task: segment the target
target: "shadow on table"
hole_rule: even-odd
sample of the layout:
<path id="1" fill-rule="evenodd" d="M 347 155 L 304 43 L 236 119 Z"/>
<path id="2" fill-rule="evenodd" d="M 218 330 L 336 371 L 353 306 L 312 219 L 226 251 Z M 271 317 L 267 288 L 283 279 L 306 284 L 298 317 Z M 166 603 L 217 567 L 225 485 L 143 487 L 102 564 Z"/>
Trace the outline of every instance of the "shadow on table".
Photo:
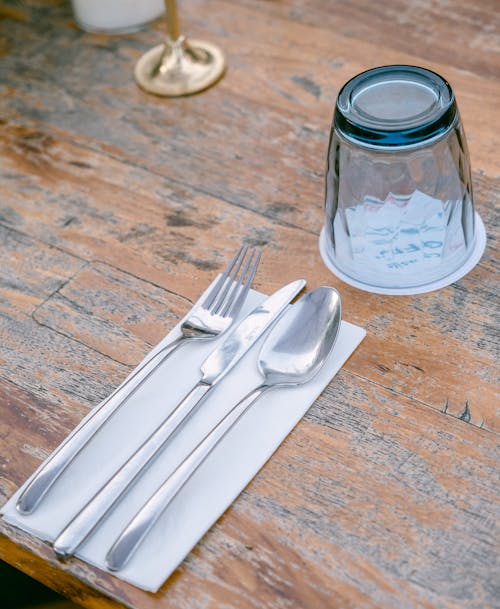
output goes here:
<path id="1" fill-rule="evenodd" d="M 81 609 L 79 606 L 67 600 L 43 585 L 14 568 L 4 562 L 0 562 L 0 609 Z"/>

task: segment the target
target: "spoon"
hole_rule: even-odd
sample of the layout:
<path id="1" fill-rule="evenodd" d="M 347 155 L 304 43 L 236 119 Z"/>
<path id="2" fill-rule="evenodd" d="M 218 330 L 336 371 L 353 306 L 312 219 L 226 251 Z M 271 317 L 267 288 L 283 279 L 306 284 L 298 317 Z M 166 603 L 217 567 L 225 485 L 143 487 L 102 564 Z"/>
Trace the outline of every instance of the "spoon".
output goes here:
<path id="1" fill-rule="evenodd" d="M 307 382 L 319 371 L 332 349 L 339 331 L 341 318 L 341 303 L 339 293 L 332 288 L 320 287 L 304 296 L 286 311 L 269 333 L 259 353 L 258 368 L 263 381 L 234 406 L 204 438 L 140 509 L 118 537 L 106 556 L 106 566 L 113 571 L 123 569 L 140 544 L 169 504 L 219 442 L 263 393 L 275 387 L 296 386 Z"/>

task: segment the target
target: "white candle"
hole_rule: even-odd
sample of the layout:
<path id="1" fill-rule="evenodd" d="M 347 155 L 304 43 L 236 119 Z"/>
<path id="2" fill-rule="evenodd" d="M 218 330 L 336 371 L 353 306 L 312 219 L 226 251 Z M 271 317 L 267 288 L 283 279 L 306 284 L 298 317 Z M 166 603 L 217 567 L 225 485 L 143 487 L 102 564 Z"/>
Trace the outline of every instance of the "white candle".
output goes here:
<path id="1" fill-rule="evenodd" d="M 80 26 L 85 30 L 112 33 L 117 33 L 135 30 L 160 16 L 164 11 L 164 0 L 71 0 L 75 17 Z"/>

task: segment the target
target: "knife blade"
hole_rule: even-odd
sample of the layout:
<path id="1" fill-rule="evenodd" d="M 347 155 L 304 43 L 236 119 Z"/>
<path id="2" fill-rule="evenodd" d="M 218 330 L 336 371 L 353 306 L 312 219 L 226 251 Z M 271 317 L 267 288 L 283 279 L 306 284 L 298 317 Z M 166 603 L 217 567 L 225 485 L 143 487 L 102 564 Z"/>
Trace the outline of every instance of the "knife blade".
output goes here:
<path id="1" fill-rule="evenodd" d="M 239 323 L 231 333 L 209 354 L 200 367 L 202 375 L 199 381 L 153 433 L 147 438 L 130 458 L 117 471 L 68 524 L 53 543 L 54 550 L 61 559 L 71 556 L 81 544 L 94 530 L 112 508 L 165 446 L 170 438 L 182 425 L 195 408 L 202 403 L 211 389 L 224 378 L 271 324 L 278 318 L 288 304 L 302 289 L 306 282 L 301 279 L 286 285 L 267 298 Z"/>

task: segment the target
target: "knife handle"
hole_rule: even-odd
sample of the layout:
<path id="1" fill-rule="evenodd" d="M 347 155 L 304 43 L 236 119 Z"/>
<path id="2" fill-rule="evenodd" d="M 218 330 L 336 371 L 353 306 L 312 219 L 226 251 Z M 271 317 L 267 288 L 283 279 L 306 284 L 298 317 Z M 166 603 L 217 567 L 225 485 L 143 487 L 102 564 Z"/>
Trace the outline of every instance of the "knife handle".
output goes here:
<path id="1" fill-rule="evenodd" d="M 43 464 L 19 496 L 16 506 L 18 511 L 22 514 L 31 514 L 51 487 L 69 465 L 85 447 L 104 423 L 131 397 L 158 367 L 185 339 L 181 334 L 175 338 L 156 353 L 150 354 L 138 368 L 108 397 L 91 411 L 91 413 L 81 426 L 77 427 Z"/>
<path id="2" fill-rule="evenodd" d="M 167 507 L 192 476 L 207 457 L 222 439 L 251 406 L 269 386 L 262 385 L 252 391 L 235 405 L 203 439 L 139 510 L 122 532 L 106 555 L 106 565 L 110 571 L 117 571 L 124 568 L 142 541 Z"/>
<path id="3" fill-rule="evenodd" d="M 200 381 L 176 407 L 168 417 L 142 444 L 136 451 L 89 501 L 69 523 L 56 539 L 53 545 L 55 553 L 62 559 L 72 555 L 78 547 L 92 532 L 99 524 L 104 517 L 149 465 L 165 445 L 168 440 L 205 396 L 211 386 Z"/>

